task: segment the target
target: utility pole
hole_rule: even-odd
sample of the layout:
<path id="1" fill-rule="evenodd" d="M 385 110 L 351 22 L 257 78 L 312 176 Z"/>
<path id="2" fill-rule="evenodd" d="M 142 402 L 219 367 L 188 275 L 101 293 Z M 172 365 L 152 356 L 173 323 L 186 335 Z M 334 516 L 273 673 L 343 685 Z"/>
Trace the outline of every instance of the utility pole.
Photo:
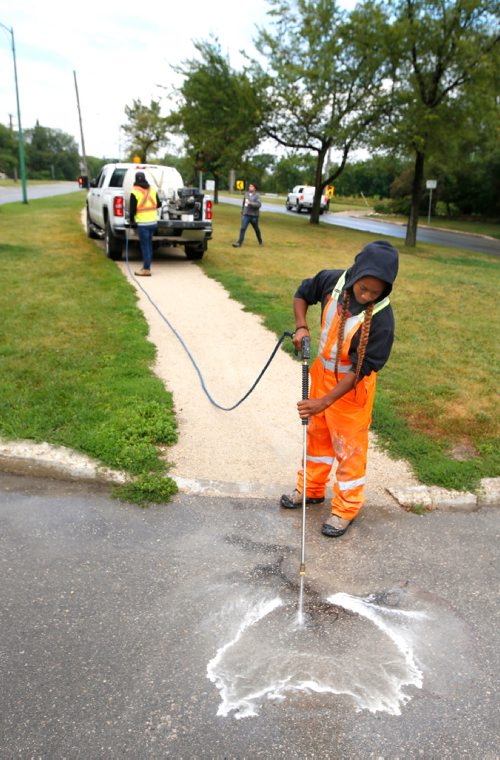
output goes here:
<path id="1" fill-rule="evenodd" d="M 88 168 L 87 159 L 84 140 L 83 129 L 81 114 L 77 81 L 76 72 L 74 69 L 74 79 L 78 112 L 81 138 L 82 154 L 86 178 L 90 181 L 90 177 Z"/>
<path id="2" fill-rule="evenodd" d="M 26 177 L 25 160 L 23 134 L 22 129 L 18 85 L 16 59 L 15 50 L 14 33 L 13 29 L 6 26 L 0 22 L 0 26 L 10 33 L 11 37 L 14 71 L 18 124 L 18 132 L 19 152 L 20 168 L 22 183 L 22 202 L 26 204 L 28 203 L 27 194 Z"/>

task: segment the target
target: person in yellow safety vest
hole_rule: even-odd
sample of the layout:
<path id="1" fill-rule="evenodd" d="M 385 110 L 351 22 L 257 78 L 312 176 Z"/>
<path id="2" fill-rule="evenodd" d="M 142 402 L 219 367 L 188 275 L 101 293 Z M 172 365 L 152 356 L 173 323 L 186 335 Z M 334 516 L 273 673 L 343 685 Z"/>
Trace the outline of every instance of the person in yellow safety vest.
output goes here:
<path id="1" fill-rule="evenodd" d="M 134 273 L 139 276 L 151 276 L 151 265 L 153 254 L 152 240 L 157 228 L 157 210 L 160 204 L 156 191 L 148 182 L 143 171 L 137 171 L 135 175 L 135 182 L 130 195 L 130 221 L 131 227 L 136 227 L 139 238 L 143 263 L 142 268 Z"/>
<path id="2" fill-rule="evenodd" d="M 318 302 L 322 303 L 322 327 L 318 355 L 311 367 L 309 399 L 298 401 L 300 419 L 308 419 L 306 463 L 306 504 L 324 503 L 326 488 L 333 465 L 337 461 L 336 475 L 330 515 L 323 524 L 322 533 L 330 538 L 343 535 L 363 505 L 368 446 L 368 433 L 371 421 L 377 374 L 389 358 L 394 338 L 394 315 L 388 299 L 398 271 L 398 252 L 388 241 L 376 241 L 364 247 L 348 270 L 323 270 L 314 277 L 303 281 L 295 294 L 294 311 L 296 326 L 293 341 L 297 351 L 301 351 L 302 339 L 309 334 L 306 318 L 308 307 Z M 302 504 L 304 486 L 302 468 L 298 473 L 296 490 L 281 497 L 280 503 L 283 508 L 299 508 Z"/>

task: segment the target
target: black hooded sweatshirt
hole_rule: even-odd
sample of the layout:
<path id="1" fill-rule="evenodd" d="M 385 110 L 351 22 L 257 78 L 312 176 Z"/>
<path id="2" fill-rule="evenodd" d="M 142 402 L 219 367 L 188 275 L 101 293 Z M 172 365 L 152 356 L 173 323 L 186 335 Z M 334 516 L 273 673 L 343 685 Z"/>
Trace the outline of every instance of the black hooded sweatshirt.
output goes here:
<path id="1" fill-rule="evenodd" d="M 388 241 L 377 241 L 366 245 L 355 258 L 354 263 L 347 271 L 344 289 L 348 289 L 350 294 L 349 315 L 355 315 L 366 309 L 366 305 L 359 304 L 355 299 L 352 287 L 355 282 L 366 276 L 375 276 L 386 283 L 386 287 L 378 302 L 390 294 L 398 269 L 398 252 Z M 390 304 L 372 317 L 368 342 L 360 373 L 360 379 L 373 371 L 378 372 L 388 360 L 394 339 L 394 315 Z M 321 270 L 315 277 L 303 280 L 294 297 L 304 300 L 309 306 L 320 302 L 322 314 L 335 286 L 344 270 Z M 359 329 L 352 338 L 349 353 L 353 367 L 357 367 L 357 351 L 361 332 Z M 339 305 L 343 304 L 343 293 L 339 299 Z"/>

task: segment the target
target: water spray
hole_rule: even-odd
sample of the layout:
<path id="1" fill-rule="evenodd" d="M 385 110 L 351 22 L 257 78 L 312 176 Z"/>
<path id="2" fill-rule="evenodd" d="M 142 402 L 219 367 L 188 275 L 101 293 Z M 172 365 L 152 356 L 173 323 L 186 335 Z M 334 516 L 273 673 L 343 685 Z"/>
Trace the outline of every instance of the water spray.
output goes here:
<path id="1" fill-rule="evenodd" d="M 299 573 L 300 577 L 299 605 L 298 612 L 299 623 L 303 624 L 303 600 L 305 569 L 305 533 L 306 511 L 307 456 L 307 427 L 309 422 L 309 418 L 302 418 L 303 434 L 303 482 L 302 505 L 301 549 L 301 556 Z M 302 340 L 301 350 L 302 370 L 302 400 L 307 400 L 309 396 L 309 370 L 310 348 L 310 338 L 306 335 Z"/>

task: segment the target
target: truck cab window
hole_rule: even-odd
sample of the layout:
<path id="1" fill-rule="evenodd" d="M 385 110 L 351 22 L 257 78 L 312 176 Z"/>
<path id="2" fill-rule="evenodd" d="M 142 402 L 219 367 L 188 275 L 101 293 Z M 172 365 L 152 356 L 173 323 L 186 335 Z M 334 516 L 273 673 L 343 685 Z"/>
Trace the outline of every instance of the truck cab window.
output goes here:
<path id="1" fill-rule="evenodd" d="M 119 188 L 123 187 L 123 183 L 126 172 L 127 172 L 127 168 L 118 168 L 114 170 L 110 180 L 109 187 L 115 187 Z"/>

